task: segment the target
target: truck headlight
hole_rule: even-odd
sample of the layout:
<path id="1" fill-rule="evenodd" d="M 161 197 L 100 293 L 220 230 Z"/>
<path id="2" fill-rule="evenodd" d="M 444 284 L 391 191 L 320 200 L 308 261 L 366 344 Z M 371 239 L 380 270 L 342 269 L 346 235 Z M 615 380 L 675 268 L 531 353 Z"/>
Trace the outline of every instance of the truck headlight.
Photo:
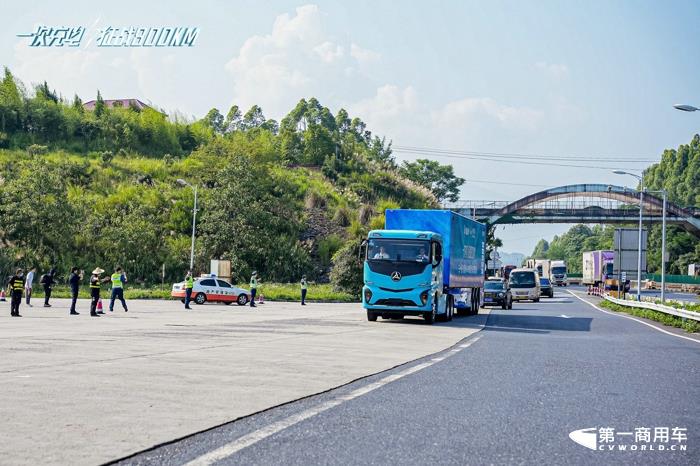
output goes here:
<path id="1" fill-rule="evenodd" d="M 369 304 L 372 297 L 372 293 L 370 289 L 369 288 L 365 288 L 364 294 L 365 302 Z"/>
<path id="2" fill-rule="evenodd" d="M 498 297 L 502 298 L 506 295 L 502 292 L 499 292 L 498 295 Z"/>
<path id="3" fill-rule="evenodd" d="M 425 292 L 421 293 L 420 297 L 422 304 L 422 305 L 426 305 L 426 304 L 428 300 L 428 291 L 423 291 Z"/>

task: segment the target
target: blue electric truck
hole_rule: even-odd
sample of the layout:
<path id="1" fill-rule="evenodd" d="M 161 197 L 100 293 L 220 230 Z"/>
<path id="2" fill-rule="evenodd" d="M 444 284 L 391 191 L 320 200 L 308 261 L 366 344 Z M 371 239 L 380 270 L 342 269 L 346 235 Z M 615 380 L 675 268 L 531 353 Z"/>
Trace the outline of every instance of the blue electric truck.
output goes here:
<path id="1" fill-rule="evenodd" d="M 445 210 L 424 210 L 390 209 L 385 212 L 385 230 L 371 230 L 364 244 L 364 286 L 362 292 L 363 306 L 366 310 L 368 321 L 376 321 L 379 316 L 386 319 L 421 316 L 428 325 L 438 320 L 450 321 L 455 313 L 455 296 L 467 295 L 469 302 L 469 313 L 478 313 L 484 281 L 485 265 L 484 257 L 486 234 L 485 225 L 457 213 Z"/>

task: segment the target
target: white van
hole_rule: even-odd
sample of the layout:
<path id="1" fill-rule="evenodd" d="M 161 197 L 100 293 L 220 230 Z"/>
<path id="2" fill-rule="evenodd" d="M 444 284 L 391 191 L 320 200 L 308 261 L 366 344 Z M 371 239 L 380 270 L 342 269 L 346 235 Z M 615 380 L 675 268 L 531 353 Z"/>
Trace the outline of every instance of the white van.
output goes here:
<path id="1" fill-rule="evenodd" d="M 509 277 L 509 283 L 513 301 L 531 300 L 534 302 L 539 302 L 541 293 L 540 286 L 540 279 L 536 270 L 531 268 L 519 268 L 511 271 Z"/>

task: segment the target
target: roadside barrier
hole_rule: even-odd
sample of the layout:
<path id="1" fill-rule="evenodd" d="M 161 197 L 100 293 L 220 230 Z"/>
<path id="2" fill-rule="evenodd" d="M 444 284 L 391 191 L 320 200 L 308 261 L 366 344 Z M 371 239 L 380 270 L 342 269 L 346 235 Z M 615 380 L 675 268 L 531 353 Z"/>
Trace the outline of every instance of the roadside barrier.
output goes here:
<path id="1" fill-rule="evenodd" d="M 615 298 L 609 295 L 607 295 L 603 298 L 618 305 L 647 309 L 656 311 L 672 315 L 697 321 L 700 321 L 700 313 L 683 309 L 679 309 L 659 304 L 641 301 L 636 301 Z"/>

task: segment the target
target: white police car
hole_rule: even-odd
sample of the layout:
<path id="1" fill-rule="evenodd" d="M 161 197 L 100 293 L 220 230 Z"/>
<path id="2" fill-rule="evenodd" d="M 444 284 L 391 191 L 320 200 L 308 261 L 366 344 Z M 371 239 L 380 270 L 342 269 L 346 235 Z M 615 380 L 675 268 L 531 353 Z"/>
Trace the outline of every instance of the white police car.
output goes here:
<path id="1" fill-rule="evenodd" d="M 191 297 L 192 301 L 200 305 L 206 302 L 221 302 L 228 305 L 234 302 L 240 306 L 246 305 L 250 300 L 251 295 L 249 291 L 235 286 L 222 279 L 210 274 L 206 274 L 194 279 L 194 282 Z M 173 284 L 171 294 L 172 297 L 180 299 L 183 303 L 185 300 L 185 281 Z"/>

